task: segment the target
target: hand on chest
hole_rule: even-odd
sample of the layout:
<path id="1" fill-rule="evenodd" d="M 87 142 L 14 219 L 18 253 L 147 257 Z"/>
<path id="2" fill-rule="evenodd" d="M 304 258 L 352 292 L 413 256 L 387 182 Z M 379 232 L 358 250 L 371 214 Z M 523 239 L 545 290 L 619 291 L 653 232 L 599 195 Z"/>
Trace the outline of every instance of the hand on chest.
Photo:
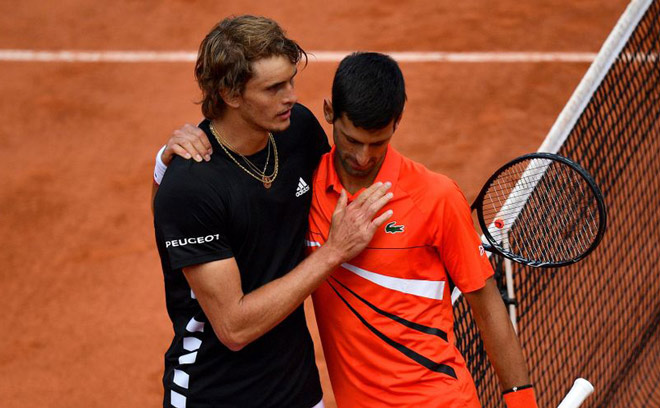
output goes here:
<path id="1" fill-rule="evenodd" d="M 368 249 L 383 249 L 394 248 L 399 249 L 428 246 L 432 244 L 432 239 L 431 235 L 435 229 L 429 223 L 426 216 L 422 214 L 415 206 L 411 205 L 410 200 L 405 197 L 398 199 L 395 194 L 395 198 L 376 214 L 375 218 L 387 210 L 393 210 L 393 215 L 378 228 L 367 248 Z"/>

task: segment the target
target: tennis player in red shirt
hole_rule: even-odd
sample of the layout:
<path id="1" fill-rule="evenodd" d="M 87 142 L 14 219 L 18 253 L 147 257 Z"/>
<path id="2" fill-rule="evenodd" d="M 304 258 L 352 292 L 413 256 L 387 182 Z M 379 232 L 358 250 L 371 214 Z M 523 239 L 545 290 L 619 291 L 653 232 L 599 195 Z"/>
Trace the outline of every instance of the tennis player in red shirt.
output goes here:
<path id="1" fill-rule="evenodd" d="M 481 407 L 474 383 L 463 359 L 455 344 L 449 278 L 462 291 L 470 306 L 491 362 L 505 391 L 504 397 L 509 408 L 532 408 L 537 406 L 522 351 L 493 278 L 493 272 L 472 222 L 468 203 L 456 183 L 403 156 L 389 144 L 400 122 L 406 98 L 403 76 L 396 62 L 386 55 L 375 53 L 356 53 L 344 58 L 336 71 L 332 91 L 332 101 L 324 101 L 324 117 L 333 127 L 334 148 L 323 157 L 315 174 L 307 245 L 311 252 L 324 244 L 338 200 L 350 201 L 375 182 L 391 182 L 393 197 L 382 211 L 393 210 L 393 216 L 375 235 L 368 247 L 354 259 L 341 265 L 313 294 L 315 312 L 334 393 L 339 407 Z"/>

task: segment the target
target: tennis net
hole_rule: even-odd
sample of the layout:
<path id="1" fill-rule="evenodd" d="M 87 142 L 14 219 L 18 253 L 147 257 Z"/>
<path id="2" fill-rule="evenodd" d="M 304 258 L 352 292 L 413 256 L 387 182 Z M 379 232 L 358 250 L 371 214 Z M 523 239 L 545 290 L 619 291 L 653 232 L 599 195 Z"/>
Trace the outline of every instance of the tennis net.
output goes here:
<path id="1" fill-rule="evenodd" d="M 540 406 L 556 407 L 577 377 L 585 377 L 594 384 L 595 392 L 582 407 L 633 407 L 660 408 L 660 266 L 659 231 L 660 213 L 660 1 L 636 0 L 629 5 L 539 150 L 560 154 L 578 162 L 591 173 L 603 192 L 608 211 L 608 229 L 599 249 L 577 264 L 559 269 L 536 269 L 516 264 L 512 266 L 519 336 L 528 361 Z M 498 381 L 489 362 L 464 298 L 455 303 L 456 330 L 458 346 L 465 356 L 473 375 L 484 407 L 504 407 Z M 491 256 L 500 288 L 505 288 L 504 262 L 499 256 Z M 506 290 L 501 290 L 507 302 Z"/>

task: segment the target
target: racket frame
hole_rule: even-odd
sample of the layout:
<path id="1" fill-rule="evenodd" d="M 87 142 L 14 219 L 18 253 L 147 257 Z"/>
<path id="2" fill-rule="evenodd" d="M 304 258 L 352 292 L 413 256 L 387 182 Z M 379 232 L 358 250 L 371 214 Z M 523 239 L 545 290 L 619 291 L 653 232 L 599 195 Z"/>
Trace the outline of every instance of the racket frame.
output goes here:
<path id="1" fill-rule="evenodd" d="M 477 210 L 477 218 L 484 237 L 488 243 L 483 247 L 490 252 L 495 252 L 518 263 L 539 268 L 549 268 L 565 266 L 576 263 L 591 253 L 598 245 L 602 239 L 606 230 L 607 218 L 606 210 L 602 193 L 589 173 L 579 165 L 566 157 L 553 153 L 537 152 L 520 156 L 510 161 L 495 171 L 485 183 L 471 207 L 472 210 Z M 530 260 L 506 250 L 492 236 L 488 228 L 497 228 L 492 224 L 487 226 L 484 219 L 482 202 L 492 183 L 498 176 L 511 167 L 523 161 L 534 159 L 545 159 L 559 162 L 569 166 L 574 170 L 584 179 L 596 198 L 597 208 L 600 220 L 599 229 L 590 247 L 581 254 L 573 259 L 556 262 L 548 261 Z M 506 230 L 502 235 L 506 236 L 520 213 L 513 216 L 513 222 L 505 226 Z M 545 171 L 535 180 L 532 190 L 545 173 Z M 520 180 L 513 191 L 519 188 Z M 528 167 L 521 178 L 530 170 Z M 503 207 L 509 202 L 508 198 Z"/>

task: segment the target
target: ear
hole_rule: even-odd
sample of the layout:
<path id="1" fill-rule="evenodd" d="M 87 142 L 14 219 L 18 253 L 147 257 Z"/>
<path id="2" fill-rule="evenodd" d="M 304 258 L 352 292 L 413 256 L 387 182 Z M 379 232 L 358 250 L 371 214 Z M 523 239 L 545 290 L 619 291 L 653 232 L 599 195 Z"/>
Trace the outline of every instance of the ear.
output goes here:
<path id="1" fill-rule="evenodd" d="M 227 106 L 234 108 L 238 108 L 240 105 L 241 99 L 240 94 L 233 92 L 226 88 L 224 88 L 220 90 L 220 95 L 223 100 Z"/>
<path id="2" fill-rule="evenodd" d="M 395 132 L 396 131 L 398 127 L 400 122 L 403 115 L 403 111 L 402 114 L 394 121 L 393 128 L 393 132 Z"/>
<path id="3" fill-rule="evenodd" d="M 334 114 L 331 101 L 328 99 L 324 99 L 323 106 L 324 117 L 328 124 L 333 124 Z"/>

